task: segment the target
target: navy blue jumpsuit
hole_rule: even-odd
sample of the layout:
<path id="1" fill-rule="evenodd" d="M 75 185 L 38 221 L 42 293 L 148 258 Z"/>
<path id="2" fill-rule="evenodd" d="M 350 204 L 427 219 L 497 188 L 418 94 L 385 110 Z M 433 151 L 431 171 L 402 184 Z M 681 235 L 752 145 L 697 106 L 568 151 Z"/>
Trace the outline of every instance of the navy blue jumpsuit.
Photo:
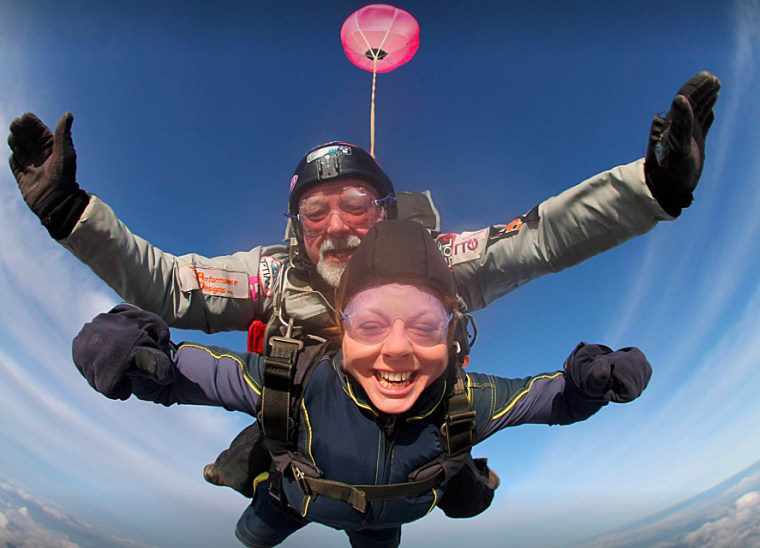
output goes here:
<path id="1" fill-rule="evenodd" d="M 384 484 L 406 482 L 411 472 L 441 455 L 437 408 L 442 402 L 445 390 L 445 376 L 427 388 L 410 411 L 398 417 L 383 416 L 375 410 L 359 386 L 341 369 L 341 358 L 340 354 L 319 360 L 307 386 L 298 413 L 298 450 L 324 473 L 325 478 L 351 484 Z M 245 545 L 265 547 L 279 545 L 288 535 L 312 521 L 346 531 L 354 547 L 391 547 L 399 545 L 401 525 L 418 519 L 432 511 L 447 486 L 441 485 L 418 497 L 371 503 L 366 512 L 359 512 L 346 502 L 305 494 L 293 479 L 284 477 L 282 487 L 290 508 L 281 510 L 270 503 L 267 478 L 257 485 L 252 502 L 239 521 L 236 534 Z M 470 372 L 466 374 L 467 395 L 476 413 L 476 438 L 478 442 L 506 427 L 528 423 L 567 424 L 587 419 L 606 403 L 587 397 L 562 371 L 518 379 L 510 379 Z M 262 381 L 262 360 L 260 355 L 192 344 L 182 344 L 174 356 L 177 374 L 172 385 L 159 385 L 140 377 L 133 380 L 133 392 L 139 398 L 165 405 L 180 404 L 214 405 L 256 416 L 260 405 Z"/>

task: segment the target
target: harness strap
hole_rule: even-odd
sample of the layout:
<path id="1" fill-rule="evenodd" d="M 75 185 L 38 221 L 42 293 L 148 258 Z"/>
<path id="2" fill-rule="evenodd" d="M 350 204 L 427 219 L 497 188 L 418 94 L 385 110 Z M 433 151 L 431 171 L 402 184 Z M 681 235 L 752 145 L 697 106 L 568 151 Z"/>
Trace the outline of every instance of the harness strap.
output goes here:
<path id="1" fill-rule="evenodd" d="M 290 334 L 292 329 L 292 318 L 285 336 L 276 336 L 269 339 L 271 350 L 263 359 L 263 381 L 261 405 L 262 412 L 258 416 L 265 436 L 282 443 L 287 443 L 290 439 L 290 433 L 295 421 L 291 416 L 291 393 L 293 386 L 294 372 L 298 355 L 304 346 L 303 342 L 292 338 Z"/>
<path id="2" fill-rule="evenodd" d="M 292 464 L 292 469 L 295 480 L 302 491 L 307 494 L 321 495 L 333 499 L 349 503 L 354 508 L 360 512 L 365 513 L 370 502 L 383 501 L 421 496 L 440 484 L 444 477 L 443 470 L 432 476 L 422 480 L 401 483 L 381 485 L 353 485 L 321 478 L 310 477 L 306 475 L 296 466 Z"/>
<path id="3" fill-rule="evenodd" d="M 446 410 L 444 417 L 444 423 L 441 427 L 442 440 L 448 455 L 454 455 L 460 452 L 469 450 L 475 442 L 476 423 L 475 425 L 476 414 L 467 397 L 462 368 L 457 365 L 449 366 L 449 373 L 447 381 Z"/>

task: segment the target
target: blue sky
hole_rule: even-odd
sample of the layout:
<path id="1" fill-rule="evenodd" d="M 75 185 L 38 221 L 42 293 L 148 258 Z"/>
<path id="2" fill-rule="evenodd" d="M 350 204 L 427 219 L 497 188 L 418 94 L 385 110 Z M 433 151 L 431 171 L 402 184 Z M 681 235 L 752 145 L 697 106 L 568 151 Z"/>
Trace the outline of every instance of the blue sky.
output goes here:
<path id="1" fill-rule="evenodd" d="M 643 157 L 651 116 L 667 109 L 678 86 L 701 69 L 712 70 L 724 83 L 707 146 L 708 160 L 692 206 L 679 219 L 572 269 L 533 281 L 476 315 L 481 333 L 470 367 L 510 377 L 557 369 L 578 340 L 643 348 L 653 365 L 654 377 L 643 397 L 634 404 L 610 406 L 586 422 L 565 428 L 530 426 L 507 430 L 479 447 L 503 479 L 491 511 L 474 520 L 452 521 L 437 513 L 404 529 L 407 546 L 437 541 L 446 548 L 475 538 L 482 545 L 560 546 L 637 520 L 691 497 L 760 460 L 759 421 L 760 291 L 757 252 L 760 242 L 758 55 L 760 51 L 760 2 L 646 2 L 410 2 L 402 4 L 421 24 L 421 46 L 411 63 L 378 77 L 376 154 L 399 190 L 431 190 L 447 231 L 473 230 L 510 220 L 592 174 Z M 369 147 L 370 74 L 351 65 L 340 48 L 339 25 L 362 2 L 187 2 L 0 1 L 0 127 L 27 110 L 53 125 L 65 110 L 73 112 L 79 184 L 106 201 L 133 231 L 170 253 L 225 254 L 281 239 L 289 180 L 299 158 L 313 145 L 338 138 Z M 248 421 L 244 416 L 206 409 L 157 407 L 140 402 L 110 402 L 90 389 L 70 362 L 70 340 L 83 323 L 118 300 L 112 292 L 49 237 L 23 203 L 8 169 L 0 173 L 0 473 L 103 532 L 153 545 L 237 546 L 232 529 L 246 502 L 234 493 L 204 484 L 200 472 Z M 342 535 L 314 525 L 292 538 L 291 546 L 328 546 Z M 174 338 L 244 348 L 242 332 L 212 336 L 176 331 Z"/>

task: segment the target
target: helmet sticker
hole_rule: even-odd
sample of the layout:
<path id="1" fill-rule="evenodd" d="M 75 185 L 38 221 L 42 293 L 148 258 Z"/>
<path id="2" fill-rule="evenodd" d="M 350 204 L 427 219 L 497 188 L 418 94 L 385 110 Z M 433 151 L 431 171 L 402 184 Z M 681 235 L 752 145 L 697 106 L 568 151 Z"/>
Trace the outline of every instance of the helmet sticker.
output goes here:
<path id="1" fill-rule="evenodd" d="M 334 145 L 320 148 L 310 153 L 306 158 L 306 162 L 309 163 L 316 159 L 328 154 L 334 154 L 351 155 L 352 153 L 351 148 L 347 146 L 343 145 Z"/>
<path id="2" fill-rule="evenodd" d="M 290 182 L 290 192 L 292 192 L 298 180 L 298 176 L 297 174 L 293 176 Z"/>

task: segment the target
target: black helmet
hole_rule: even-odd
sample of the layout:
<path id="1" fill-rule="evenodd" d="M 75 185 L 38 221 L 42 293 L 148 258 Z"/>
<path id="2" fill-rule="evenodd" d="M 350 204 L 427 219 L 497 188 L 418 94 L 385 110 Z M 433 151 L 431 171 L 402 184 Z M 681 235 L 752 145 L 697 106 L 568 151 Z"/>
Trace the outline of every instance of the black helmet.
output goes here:
<path id="1" fill-rule="evenodd" d="M 429 232 L 421 224 L 407 220 L 385 220 L 377 223 L 366 234 L 350 259 L 340 281 L 337 302 L 339 306 L 344 306 L 354 294 L 367 287 L 388 283 L 407 283 L 432 289 L 453 302 L 458 294 L 454 277 L 446 261 Z"/>
<path id="2" fill-rule="evenodd" d="M 297 215 L 300 198 L 306 190 L 322 182 L 352 177 L 367 182 L 375 189 L 386 211 L 386 218 L 396 218 L 395 192 L 392 183 L 377 161 L 365 150 L 355 145 L 337 141 L 333 141 L 318 146 L 309 151 L 299 163 L 291 180 L 289 203 L 289 213 L 291 217 Z"/>
<path id="3" fill-rule="evenodd" d="M 367 233 L 353 253 L 341 278 L 336 295 L 337 310 L 346 305 L 353 295 L 370 286 L 388 283 L 405 283 L 422 286 L 436 291 L 447 300 L 455 303 L 456 330 L 454 334 L 456 348 L 451 357 L 459 363 L 465 363 L 471 348 L 477 338 L 477 327 L 473 318 L 467 311 L 467 305 L 458 293 L 454 276 L 432 235 L 419 223 L 409 220 L 383 220 L 374 225 Z"/>

